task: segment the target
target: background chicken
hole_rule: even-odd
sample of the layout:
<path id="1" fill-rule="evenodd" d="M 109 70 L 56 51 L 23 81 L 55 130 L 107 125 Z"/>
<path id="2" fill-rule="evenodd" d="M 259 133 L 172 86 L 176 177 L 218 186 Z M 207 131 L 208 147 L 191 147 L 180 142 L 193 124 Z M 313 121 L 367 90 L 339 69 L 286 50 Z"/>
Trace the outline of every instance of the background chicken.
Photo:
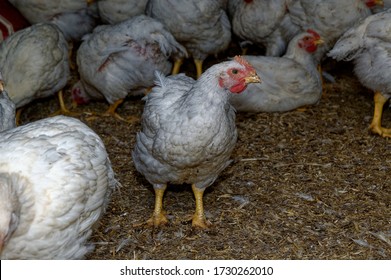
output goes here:
<path id="1" fill-rule="evenodd" d="M 355 73 L 362 84 L 375 92 L 374 97 L 374 103 L 375 103 L 373 120 L 370 126 L 371 131 L 384 137 L 391 137 L 391 130 L 381 126 L 383 107 L 387 100 L 391 98 L 391 75 L 389 70 L 391 66 L 391 10 L 388 10 L 368 17 L 355 26 L 348 30 L 338 41 L 328 55 L 338 60 L 353 60 L 355 65 L 354 69 Z"/>
<path id="2" fill-rule="evenodd" d="M 293 0 L 228 0 L 228 13 L 231 19 L 233 33 L 242 40 L 241 45 L 244 48 L 248 43 L 263 46 L 266 48 L 266 56 L 281 56 L 285 51 L 287 43 L 295 34 L 298 31 L 296 27 L 292 32 L 291 27 L 290 19 L 287 15 L 287 5 Z"/>
<path id="3" fill-rule="evenodd" d="M 100 17 L 103 22 L 112 24 L 117 23 L 132 18 L 132 17 L 144 14 L 146 6 L 148 0 L 101 0 L 97 2 Z"/>
<path id="4" fill-rule="evenodd" d="M 175 53 L 186 55 L 186 51 L 163 26 L 160 22 L 144 15 L 142 15 L 114 25 L 106 25 L 97 27 L 92 34 L 86 35 L 77 53 L 77 62 L 80 80 L 72 89 L 73 99 L 80 104 L 85 103 L 92 99 L 106 99 L 111 105 L 107 113 L 122 119 L 115 111 L 117 107 L 130 92 L 133 96 L 145 93 L 146 89 L 153 86 L 154 76 L 154 71 L 158 70 L 166 74 L 170 73 L 172 65 L 168 58 Z"/>
<path id="5" fill-rule="evenodd" d="M 68 45 L 63 35 L 55 25 L 48 23 L 40 23 L 19 31 L 15 33 L 0 44 L 0 68 L 7 91 L 11 99 L 15 104 L 18 109 L 35 99 L 50 96 L 62 90 L 67 83 L 70 77 L 70 72 L 68 60 Z M 63 111 L 67 111 L 63 104 L 62 97 L 60 101 Z"/>
<path id="6" fill-rule="evenodd" d="M 99 18 L 96 4 L 94 0 L 61 0 L 57 1 L 47 0 L 9 0 L 22 14 L 31 24 L 34 24 L 44 22 L 51 22 L 57 25 L 61 30 L 68 41 L 75 40 L 80 40 L 82 36 L 92 31 L 92 30 L 96 25 Z"/>
<path id="7" fill-rule="evenodd" d="M 142 131 L 137 134 L 137 140 L 132 156 L 137 170 L 144 175 L 153 186 L 155 191 L 155 210 L 148 223 L 157 226 L 168 222 L 163 210 L 163 195 L 168 183 L 179 184 L 192 184 L 192 189 L 195 196 L 196 208 L 192 223 L 194 226 L 203 228 L 207 227 L 203 206 L 203 193 L 206 187 L 212 184 L 220 173 L 230 162 L 229 158 L 237 140 L 234 109 L 229 104 L 230 93 L 240 94 L 250 82 L 261 82 L 253 67 L 240 57 L 236 57 L 233 61 L 217 64 L 208 69 L 197 81 L 184 75 L 172 76 L 165 78 L 159 73 L 157 85 L 146 97 L 146 102 L 142 119 Z"/>
<path id="8" fill-rule="evenodd" d="M 238 111 L 257 112 L 281 112 L 291 110 L 301 106 L 316 104 L 319 100 L 322 94 L 322 85 L 320 75 L 317 69 L 317 62 L 312 55 L 317 51 L 317 46 L 322 43 L 320 36 L 314 31 L 310 30 L 294 37 L 289 44 L 286 54 L 282 57 L 250 56 L 243 56 L 255 69 L 262 78 L 262 83 L 249 85 L 245 91 L 239 95 L 234 94 L 231 98 L 231 103 Z"/>
<path id="9" fill-rule="evenodd" d="M 178 42 L 185 46 L 188 52 L 194 59 L 198 78 L 201 75 L 203 62 L 208 55 L 215 55 L 227 49 L 231 39 L 231 26 L 224 9 L 226 5 L 225 0 L 191 0 L 187 1 L 175 0 L 149 0 L 146 9 L 146 14 L 162 22 L 166 27 L 174 36 Z M 173 74 L 179 73 L 180 66 L 183 60 L 183 56 L 179 56 L 176 61 L 173 70 Z"/>
<path id="10" fill-rule="evenodd" d="M 92 227 L 97 221 L 103 212 L 108 202 L 111 191 L 117 184 L 105 147 L 98 135 L 77 119 L 61 116 L 41 120 L 1 132 L 0 137 L 0 198 L 2 202 L 0 206 L 0 253 L 1 259 L 81 259 L 94 248 L 87 242 L 92 232 Z"/>
<path id="11" fill-rule="evenodd" d="M 371 15 L 371 7 L 382 4 L 382 0 L 346 0 L 342 1 L 338 0 L 293 0 L 288 6 L 290 19 L 292 23 L 298 26 L 300 30 L 304 31 L 308 29 L 313 29 L 317 31 L 324 40 L 324 44 L 318 49 L 320 49 L 317 53 L 319 60 L 324 56 L 326 52 L 332 48 L 337 39 L 349 28 L 361 19 Z"/>

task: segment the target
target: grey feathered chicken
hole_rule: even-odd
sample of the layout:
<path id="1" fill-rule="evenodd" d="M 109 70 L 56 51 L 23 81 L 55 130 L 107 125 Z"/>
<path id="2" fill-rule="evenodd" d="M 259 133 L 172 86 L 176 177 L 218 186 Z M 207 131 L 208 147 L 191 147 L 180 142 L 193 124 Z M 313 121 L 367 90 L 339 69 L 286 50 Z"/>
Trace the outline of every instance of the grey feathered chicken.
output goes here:
<path id="1" fill-rule="evenodd" d="M 319 61 L 323 58 L 327 51 L 331 49 L 339 37 L 349 28 L 361 19 L 371 15 L 371 7 L 382 4 L 382 0 L 307 0 L 293 0 L 288 6 L 289 14 L 292 23 L 298 26 L 301 31 L 312 29 L 316 30 L 324 40 L 324 44 L 319 49 L 317 53 Z"/>
<path id="2" fill-rule="evenodd" d="M 50 23 L 39 23 L 19 31 L 13 34 L 0 44 L 0 68 L 7 91 L 11 99 L 15 104 L 17 108 L 19 108 L 38 98 L 48 97 L 56 93 L 60 92 L 60 102 L 63 111 L 68 111 L 63 104 L 61 91 L 67 83 L 70 77 L 70 72 L 68 58 L 68 45 L 61 31 L 54 25 Z"/>
<path id="3" fill-rule="evenodd" d="M 98 22 L 98 18 L 99 18 L 96 4 L 94 0 L 59 0 L 55 1 L 51 0 L 7 0 L 12 3 L 31 24 L 34 24 L 44 22 L 51 22 L 57 25 L 64 34 L 67 40 L 67 41 L 74 40 L 79 41 L 82 37 L 82 36 L 92 31 Z"/>
<path id="4" fill-rule="evenodd" d="M 77 63 L 80 76 L 80 81 L 73 86 L 72 93 L 73 99 L 79 104 L 85 103 L 92 99 L 105 99 L 111 104 L 108 113 L 122 119 L 115 111 L 118 105 L 122 103 L 128 94 L 137 95 L 145 93 L 146 89 L 152 87 L 154 82 L 154 71 L 157 70 L 167 74 L 171 71 L 172 65 L 169 59 L 174 54 L 186 55 L 186 51 L 164 27 L 160 22 L 145 15 L 141 15 L 114 25 L 103 25 L 96 28 L 93 33 L 85 36 L 77 52 Z"/>
<path id="5" fill-rule="evenodd" d="M 251 112 L 282 112 L 291 110 L 302 106 L 316 104 L 322 96 L 322 87 L 321 78 L 317 68 L 317 62 L 313 57 L 317 50 L 318 45 L 323 42 L 319 35 L 313 29 L 306 32 L 295 36 L 290 42 L 286 54 L 282 57 L 252 56 L 243 56 L 254 67 L 257 72 L 263 79 L 262 83 L 254 84 L 249 85 L 240 95 L 233 94 L 231 98 L 231 103 L 238 111 Z"/>
<path id="6" fill-rule="evenodd" d="M 164 191 L 169 183 L 178 184 L 192 184 L 192 189 L 195 196 L 196 208 L 192 223 L 195 227 L 207 228 L 208 223 L 205 218 L 203 204 L 203 193 L 206 187 L 212 184 L 221 172 L 230 162 L 229 158 L 237 140 L 237 134 L 234 109 L 229 103 L 230 93 L 240 94 L 246 87 L 248 83 L 261 82 L 253 67 L 240 57 L 236 57 L 233 61 L 225 62 L 212 66 L 203 73 L 197 81 L 182 74 L 166 77 L 161 74 L 157 75 L 157 84 L 145 98 L 146 103 L 142 117 L 142 131 L 138 133 L 134 150 L 132 156 L 136 169 L 153 185 L 155 192 L 155 207 L 152 217 L 148 220 L 148 224 L 158 226 L 167 222 L 162 203 Z"/>
<path id="7" fill-rule="evenodd" d="M 122 21 L 127 20 L 133 17 L 144 14 L 146 6 L 148 0 L 101 0 L 97 2 L 100 17 L 103 22 L 113 24 L 118 23 Z"/>
<path id="8" fill-rule="evenodd" d="M 285 52 L 287 43 L 298 32 L 298 28 L 291 30 L 293 25 L 291 24 L 289 15 L 287 17 L 287 5 L 293 0 L 228 0 L 228 13 L 231 19 L 231 22 L 233 33 L 242 40 L 241 45 L 244 49 L 247 44 L 252 44 L 265 46 L 266 50 L 265 56 L 280 56 Z"/>
<path id="9" fill-rule="evenodd" d="M 197 73 L 197 77 L 201 76 L 203 62 L 208 55 L 215 55 L 227 49 L 231 40 L 231 27 L 230 22 L 224 8 L 226 5 L 224 0 L 190 0 L 186 1 L 178 0 L 149 0 L 146 9 L 146 14 L 162 22 L 173 35 L 179 43 L 185 46 L 189 54 L 193 57 L 196 67 Z M 180 56 L 176 59 L 172 74 L 178 74 L 183 60 L 183 56 Z"/>
<path id="10" fill-rule="evenodd" d="M 105 147 L 99 136 L 79 120 L 63 116 L 58 116 L 44 119 L 1 132 L 0 134 L 0 259 L 81 259 L 95 247 L 88 242 L 94 226 L 103 213 L 108 203 L 111 191 L 117 184 Z"/>
<path id="11" fill-rule="evenodd" d="M 381 123 L 383 107 L 387 100 L 391 98 L 391 73 L 389 70 L 391 67 L 391 8 L 390 10 L 375 14 L 364 19 L 359 23 L 345 32 L 337 42 L 334 47 L 327 55 L 337 60 L 345 60 L 354 62 L 354 71 L 360 82 L 366 87 L 374 91 L 374 115 L 370 127 L 371 131 L 384 137 L 391 137 L 391 129 L 382 127 Z"/>

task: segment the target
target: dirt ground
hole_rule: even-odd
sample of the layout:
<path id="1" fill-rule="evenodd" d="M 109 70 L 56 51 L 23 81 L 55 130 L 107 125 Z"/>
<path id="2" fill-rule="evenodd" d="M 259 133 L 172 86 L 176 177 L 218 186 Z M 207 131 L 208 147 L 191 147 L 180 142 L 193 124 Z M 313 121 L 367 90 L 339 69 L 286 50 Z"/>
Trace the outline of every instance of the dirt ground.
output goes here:
<path id="1" fill-rule="evenodd" d="M 389 180 L 391 161 L 391 141 L 368 132 L 373 110 L 372 93 L 361 86 L 353 74 L 351 64 L 329 61 L 324 62 L 325 69 L 336 78 L 336 83 L 326 83 L 324 93 L 320 103 L 305 110 L 280 113 L 237 114 L 239 139 L 232 157 L 234 161 L 205 192 L 204 201 L 207 219 L 213 224 L 208 230 L 195 230 L 188 219 L 194 210 L 194 199 L 190 186 L 170 186 L 166 192 L 164 204 L 169 216 L 169 225 L 158 230 L 136 225 L 147 220 L 153 211 L 154 195 L 151 185 L 135 170 L 131 156 L 136 133 L 140 128 L 140 122 L 130 124 L 110 118 L 89 119 L 89 114 L 78 116 L 98 133 L 105 143 L 115 171 L 122 187 L 113 193 L 111 203 L 91 238 L 96 247 L 87 259 L 325 259 L 391 259 L 391 194 Z M 22 113 L 22 124 L 45 117 L 59 108 L 55 97 L 30 104 Z M 137 98 L 129 98 L 117 111 L 124 117 L 141 116 L 144 102 Z M 103 102 L 97 102 L 75 110 L 79 112 L 104 112 L 108 105 Z M 391 126 L 391 111 L 386 107 L 383 122 L 385 126 Z M 186 70 L 190 76 L 195 74 L 193 66 L 188 64 Z M 205 67 L 217 61 L 209 58 Z"/>

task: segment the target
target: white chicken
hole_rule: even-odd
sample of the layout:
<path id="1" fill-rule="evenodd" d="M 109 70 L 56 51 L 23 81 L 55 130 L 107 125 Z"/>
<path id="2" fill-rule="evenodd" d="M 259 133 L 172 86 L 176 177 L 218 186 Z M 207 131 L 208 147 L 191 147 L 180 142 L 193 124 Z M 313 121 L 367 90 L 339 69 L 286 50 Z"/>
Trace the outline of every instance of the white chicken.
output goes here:
<path id="1" fill-rule="evenodd" d="M 144 14 L 146 6 L 148 0 L 101 0 L 97 2 L 100 17 L 103 22 L 113 24 L 118 23 L 122 21 L 127 20 L 133 17 Z"/>
<path id="2" fill-rule="evenodd" d="M 157 84 L 145 98 L 146 102 L 142 118 L 142 131 L 137 134 L 136 143 L 132 156 L 136 168 L 153 186 L 155 193 L 155 207 L 152 217 L 147 221 L 149 225 L 158 226 L 168 222 L 163 210 L 163 195 L 168 183 L 179 184 L 192 184 L 192 189 L 195 197 L 196 209 L 192 221 L 193 226 L 203 228 L 209 226 L 204 214 L 203 201 L 203 195 L 205 188 L 212 184 L 224 168 L 230 163 L 229 159 L 237 140 L 237 132 L 235 122 L 235 112 L 229 101 L 231 93 L 240 94 L 246 87 L 248 83 L 260 82 L 260 79 L 251 65 L 241 57 L 235 57 L 234 61 L 225 62 L 215 65 L 206 70 L 197 81 L 183 74 L 165 77 L 161 74 L 157 75 Z"/>
<path id="3" fill-rule="evenodd" d="M 349 28 L 361 19 L 371 15 L 371 8 L 377 5 L 382 5 L 382 0 L 307 0 L 295 0 L 288 5 L 289 15 L 293 24 L 297 25 L 300 30 L 304 31 L 308 29 L 313 29 L 317 31 L 323 39 L 325 43 L 319 48 L 317 55 L 319 60 L 330 50 L 338 38 Z"/>
<path id="4" fill-rule="evenodd" d="M 282 57 L 252 56 L 243 56 L 254 68 L 263 79 L 262 83 L 254 84 L 249 85 L 240 95 L 232 94 L 231 103 L 239 112 L 281 112 L 288 111 L 302 106 L 316 104 L 322 96 L 322 87 L 321 78 L 317 68 L 317 62 L 313 56 L 316 53 L 318 45 L 323 42 L 319 34 L 312 30 L 306 32 L 295 36 L 290 42 L 286 54 Z"/>
<path id="5" fill-rule="evenodd" d="M 290 22 L 290 18 L 287 15 L 287 5 L 293 0 L 228 0 L 228 13 L 231 19 L 231 22 L 233 33 L 242 40 L 241 45 L 244 49 L 247 44 L 253 44 L 265 46 L 266 50 L 265 56 L 281 56 L 285 51 L 287 43 L 298 31 L 297 27 L 291 31 L 292 26 Z"/>
<path id="6" fill-rule="evenodd" d="M 374 91 L 374 115 L 370 127 L 371 131 L 384 137 L 391 137 L 391 129 L 382 127 L 381 123 L 384 104 L 391 98 L 391 73 L 389 70 L 391 66 L 391 8 L 390 10 L 375 14 L 364 19 L 359 23 L 345 32 L 337 42 L 334 47 L 327 55 L 337 60 L 351 60 L 355 63 L 354 70 L 356 75 L 362 84 L 366 87 Z"/>
<path id="7" fill-rule="evenodd" d="M 155 69 L 167 74 L 171 71 L 172 64 L 169 60 L 170 56 L 176 54 L 186 55 L 186 51 L 164 27 L 160 22 L 145 15 L 141 15 L 114 25 L 103 25 L 96 28 L 92 34 L 86 35 L 77 52 L 77 63 L 80 76 L 80 81 L 73 86 L 72 93 L 73 99 L 78 104 L 86 103 L 91 99 L 105 99 L 111 104 L 107 114 L 124 119 L 116 113 L 116 109 L 123 101 L 128 94 L 137 95 L 145 93 L 146 89 L 153 86 Z"/>
<path id="8" fill-rule="evenodd" d="M 7 0 L 10 2 L 16 7 L 31 24 L 41 23 L 42 22 L 51 22 L 57 25 L 64 34 L 68 42 L 69 41 L 74 40 L 79 41 L 82 37 L 82 36 L 92 31 L 98 22 L 98 18 L 99 18 L 96 4 L 94 0 L 62 0 L 58 1 L 46 0 Z"/>
<path id="9" fill-rule="evenodd" d="M 18 109 L 35 99 L 48 97 L 60 91 L 60 104 L 63 111 L 67 111 L 62 100 L 62 94 L 61 90 L 65 87 L 70 77 L 70 72 L 68 58 L 68 45 L 62 33 L 55 25 L 48 23 L 39 23 L 19 31 L 13 34 L 0 44 L 0 68 L 7 91 L 11 99 L 15 104 Z"/>
<path id="10" fill-rule="evenodd" d="M 95 247 L 88 243 L 94 225 L 102 215 L 108 203 L 111 192 L 118 184 L 116 180 L 104 145 L 99 136 L 79 120 L 63 116 L 59 116 L 40 120 L 0 132 L 0 259 L 81 259 Z"/>
<path id="11" fill-rule="evenodd" d="M 193 57 L 195 64 L 198 78 L 201 75 L 203 62 L 208 55 L 215 55 L 227 49 L 231 40 L 231 26 L 227 15 L 224 9 L 226 5 L 225 0 L 190 0 L 186 1 L 178 0 L 149 0 L 146 9 L 146 14 L 162 22 L 173 35 L 177 41 L 185 46 L 189 54 Z M 178 56 L 176 60 L 172 73 L 175 74 L 179 73 L 181 65 L 183 61 L 184 56 Z"/>

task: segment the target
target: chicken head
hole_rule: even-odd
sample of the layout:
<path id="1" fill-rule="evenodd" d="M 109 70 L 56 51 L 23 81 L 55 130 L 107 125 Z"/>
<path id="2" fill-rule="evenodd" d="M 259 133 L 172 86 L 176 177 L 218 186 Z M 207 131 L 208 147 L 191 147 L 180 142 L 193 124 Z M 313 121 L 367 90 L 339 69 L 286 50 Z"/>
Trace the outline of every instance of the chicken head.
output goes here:
<path id="1" fill-rule="evenodd" d="M 219 80 L 219 85 L 220 87 L 228 89 L 230 92 L 238 94 L 244 91 L 249 83 L 260 83 L 261 81 L 254 68 L 243 58 L 239 56 L 237 56 L 233 59 L 241 64 L 244 67 L 242 68 L 233 67 L 228 69 L 220 75 Z"/>
<path id="2" fill-rule="evenodd" d="M 316 51 L 317 50 L 317 46 L 323 43 L 324 42 L 321 38 L 319 34 L 315 31 L 311 29 L 308 29 L 307 32 L 311 35 L 307 35 L 302 38 L 298 43 L 300 48 L 302 48 L 306 50 L 307 52 L 312 53 Z"/>

